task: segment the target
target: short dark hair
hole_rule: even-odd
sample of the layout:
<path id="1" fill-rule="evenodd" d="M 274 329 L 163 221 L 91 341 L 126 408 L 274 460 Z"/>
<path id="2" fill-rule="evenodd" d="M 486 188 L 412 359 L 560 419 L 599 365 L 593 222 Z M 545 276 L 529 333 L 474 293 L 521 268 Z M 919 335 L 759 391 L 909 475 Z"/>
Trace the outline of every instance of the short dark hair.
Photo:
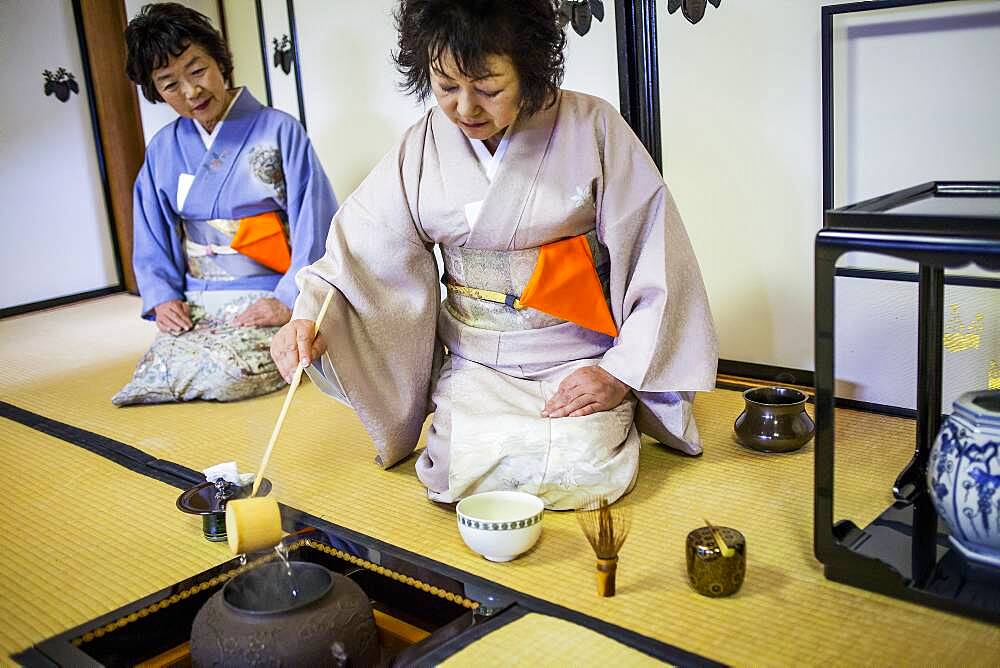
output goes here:
<path id="1" fill-rule="evenodd" d="M 126 73 L 130 80 L 141 87 L 144 97 L 152 103 L 164 101 L 151 78 L 155 70 L 167 65 L 171 57 L 177 57 L 193 44 L 200 46 L 216 61 L 225 80 L 229 80 L 233 68 L 231 55 L 225 41 L 206 16 L 194 10 L 177 3 L 158 3 L 144 5 L 137 16 L 130 21 L 124 33 L 127 49 Z"/>
<path id="2" fill-rule="evenodd" d="M 397 68 L 404 78 L 400 88 L 425 100 L 431 91 L 431 68 L 446 51 L 452 53 L 460 73 L 472 78 L 488 73 L 486 60 L 490 55 L 509 56 L 520 78 L 523 102 L 522 112 L 529 115 L 554 103 L 564 75 L 564 50 L 566 37 L 557 20 L 557 3 L 552 0 L 401 0 L 395 13 L 399 50 L 392 55 Z"/>

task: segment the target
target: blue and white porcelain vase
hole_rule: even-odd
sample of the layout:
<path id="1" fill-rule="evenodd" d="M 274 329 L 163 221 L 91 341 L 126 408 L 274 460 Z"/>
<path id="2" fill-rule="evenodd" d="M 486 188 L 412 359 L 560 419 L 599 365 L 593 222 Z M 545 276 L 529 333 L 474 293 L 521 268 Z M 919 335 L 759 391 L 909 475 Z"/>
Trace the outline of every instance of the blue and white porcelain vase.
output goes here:
<path id="1" fill-rule="evenodd" d="M 945 521 L 950 531 L 952 544 L 968 559 L 1000 567 L 1000 390 L 987 390 L 964 393 L 953 403 L 953 413 L 944 419 L 932 449 L 928 465 L 928 483 L 937 512 Z"/>

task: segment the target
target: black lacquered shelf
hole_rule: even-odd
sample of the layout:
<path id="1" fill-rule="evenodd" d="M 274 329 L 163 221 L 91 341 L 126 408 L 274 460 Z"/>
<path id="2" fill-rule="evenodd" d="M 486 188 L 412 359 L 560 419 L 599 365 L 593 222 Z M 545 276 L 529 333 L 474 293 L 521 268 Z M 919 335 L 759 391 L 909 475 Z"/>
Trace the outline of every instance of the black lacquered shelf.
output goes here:
<path id="1" fill-rule="evenodd" d="M 876 231 L 880 230 L 895 234 L 921 234 L 928 233 L 936 235 L 981 237 L 985 239 L 1000 239 L 1000 227 L 996 224 L 1000 218 L 1000 182 L 933 181 L 829 211 L 825 220 L 827 229 Z"/>
<path id="2" fill-rule="evenodd" d="M 947 527 L 935 515 L 929 498 L 924 495 L 912 501 L 896 501 L 862 530 L 848 522 L 841 522 L 834 528 L 840 543 L 856 555 L 874 562 L 855 561 L 846 572 L 839 572 L 840 561 L 836 560 L 827 567 L 827 576 L 832 579 L 882 592 L 887 587 L 905 588 L 913 594 L 906 597 L 936 607 L 1000 623 L 1000 569 L 969 561 L 950 544 Z M 922 507 L 924 503 L 931 507 L 929 513 Z"/>
<path id="3" fill-rule="evenodd" d="M 969 561 L 950 544 L 944 524 L 938 519 L 926 487 L 927 461 L 941 422 L 945 269 L 976 265 L 988 270 L 1000 271 L 1000 182 L 939 181 L 927 183 L 826 212 L 824 228 L 817 234 L 815 244 L 815 290 L 816 420 L 814 490 L 814 548 L 828 578 L 884 594 L 994 622 L 1000 622 L 1000 569 Z M 897 478 L 892 490 L 895 502 L 863 530 L 850 520 L 834 518 L 835 292 L 837 259 L 849 251 L 881 254 L 919 263 L 918 351 L 916 387 L 917 433 L 913 457 Z M 885 447 L 872 433 L 872 447 Z"/>

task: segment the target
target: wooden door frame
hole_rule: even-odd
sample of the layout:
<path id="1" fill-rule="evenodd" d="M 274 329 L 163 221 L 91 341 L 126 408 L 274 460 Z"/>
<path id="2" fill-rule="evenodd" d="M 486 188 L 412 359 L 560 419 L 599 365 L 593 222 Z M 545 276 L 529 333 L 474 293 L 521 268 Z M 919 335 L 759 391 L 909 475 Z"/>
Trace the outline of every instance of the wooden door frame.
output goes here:
<path id="1" fill-rule="evenodd" d="M 136 88 L 125 75 L 126 52 L 123 34 L 128 22 L 124 0 L 73 0 L 74 8 L 91 95 L 92 115 L 95 119 L 95 136 L 115 246 L 121 287 L 134 294 L 138 292 L 132 264 L 133 230 L 132 221 L 133 185 L 145 156 L 145 143 Z"/>

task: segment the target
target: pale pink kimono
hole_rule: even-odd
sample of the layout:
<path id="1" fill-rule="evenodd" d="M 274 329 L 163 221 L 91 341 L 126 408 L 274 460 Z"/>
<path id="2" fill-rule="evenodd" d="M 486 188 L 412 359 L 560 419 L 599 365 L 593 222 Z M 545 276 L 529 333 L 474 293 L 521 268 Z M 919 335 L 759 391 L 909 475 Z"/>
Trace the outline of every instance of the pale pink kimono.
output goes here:
<path id="1" fill-rule="evenodd" d="M 330 349 L 323 363 L 325 377 L 337 383 L 373 438 L 379 466 L 390 467 L 415 450 L 427 413 L 435 412 L 426 443 L 416 471 L 432 499 L 450 503 L 476 491 L 518 489 L 539 495 L 550 509 L 577 508 L 594 494 L 616 499 L 633 486 L 638 468 L 639 429 L 664 444 L 692 455 L 702 450 L 690 406 L 694 392 L 714 389 L 718 344 L 700 271 L 673 200 L 647 152 L 616 110 L 600 98 L 563 90 L 553 106 L 515 122 L 492 184 L 467 138 L 437 107 L 428 111 L 343 204 L 333 221 L 324 257 L 298 274 L 300 293 L 292 318 L 314 319 L 329 287 L 337 288 L 321 332 Z M 434 244 L 461 249 L 525 250 L 594 229 L 610 257 L 610 308 L 619 333 L 616 339 L 565 321 L 532 330 L 470 326 L 442 304 L 440 274 L 433 252 Z M 581 366 L 597 364 L 632 388 L 635 396 L 612 410 L 581 417 L 547 419 L 539 414 L 564 377 Z M 467 217 L 467 205 L 482 201 L 474 225 Z"/>

